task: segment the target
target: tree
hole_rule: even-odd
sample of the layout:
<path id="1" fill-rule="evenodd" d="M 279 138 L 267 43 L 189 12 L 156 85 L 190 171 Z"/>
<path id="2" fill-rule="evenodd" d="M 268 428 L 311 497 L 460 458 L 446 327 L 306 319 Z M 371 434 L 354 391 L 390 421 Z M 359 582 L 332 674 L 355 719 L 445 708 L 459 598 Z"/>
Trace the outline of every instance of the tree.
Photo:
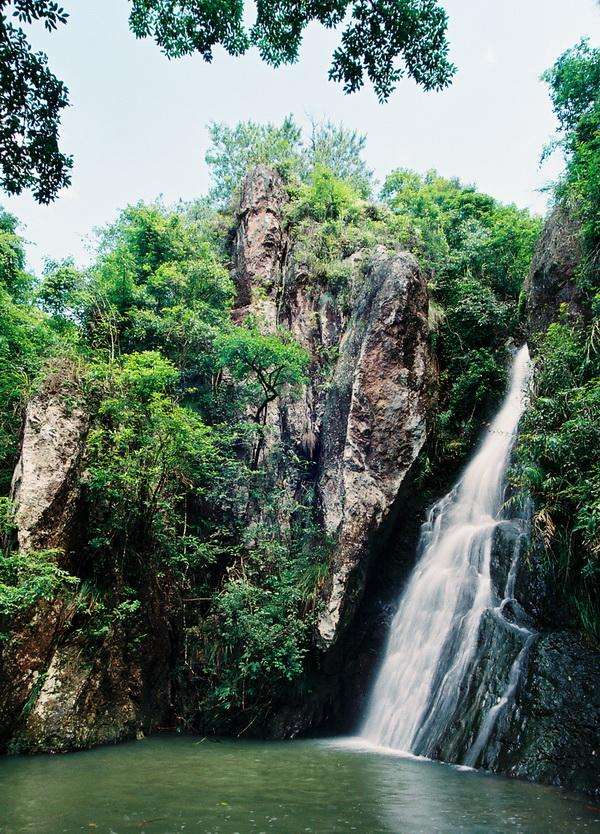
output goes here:
<path id="1" fill-rule="evenodd" d="M 269 404 L 277 398 L 285 385 L 298 385 L 305 381 L 304 372 L 308 363 L 308 356 L 305 350 L 292 339 L 287 331 L 282 330 L 276 334 L 262 334 L 255 325 L 233 327 L 218 339 L 217 351 L 221 364 L 229 369 L 236 380 L 254 380 L 255 410 L 254 421 L 260 424 L 265 424 Z"/>
<path id="2" fill-rule="evenodd" d="M 265 164 L 276 169 L 286 181 L 298 178 L 306 183 L 312 183 L 317 170 L 327 169 L 334 179 L 343 181 L 362 197 L 370 197 L 374 175 L 361 156 L 366 144 L 366 136 L 329 121 L 321 123 L 312 121 L 310 137 L 306 142 L 292 115 L 287 115 L 279 126 L 272 123 L 258 124 L 251 120 L 239 122 L 233 127 L 220 123 L 210 123 L 209 128 L 211 144 L 204 158 L 211 169 L 213 185 L 210 194 L 212 200 L 221 205 L 226 205 L 237 191 L 246 172 L 258 164 Z"/>
<path id="3" fill-rule="evenodd" d="M 553 66 L 543 74 L 542 78 L 549 84 L 553 108 L 559 123 L 559 139 L 550 144 L 545 152 L 546 156 L 558 146 L 563 151 L 566 162 L 565 173 L 555 195 L 566 204 L 581 223 L 581 237 L 584 249 L 586 268 L 580 271 L 580 283 L 586 282 L 590 290 L 598 290 L 598 267 L 600 257 L 600 48 L 592 48 L 585 39 L 559 57 Z"/>
<path id="4" fill-rule="evenodd" d="M 426 90 L 439 90 L 450 84 L 456 68 L 448 61 L 447 16 L 437 0 L 293 0 L 258 0 L 256 20 L 248 31 L 244 25 L 244 0 L 131 0 L 130 28 L 137 37 L 152 37 L 170 59 L 199 52 L 206 61 L 212 61 L 213 48 L 219 44 L 232 55 L 241 55 L 251 46 L 257 46 L 263 60 L 275 67 L 297 61 L 304 30 L 314 20 L 331 29 L 348 20 L 335 53 L 328 77 L 342 83 L 346 93 L 356 92 L 364 85 L 365 76 L 372 82 L 379 101 L 387 101 L 401 77 L 408 75 Z M 50 203 L 61 188 L 69 185 L 72 159 L 61 151 L 58 144 L 61 111 L 69 104 L 67 87 L 48 68 L 46 54 L 33 52 L 23 29 L 9 22 L 11 15 L 23 24 L 42 21 L 49 32 L 66 22 L 68 15 L 55 0 L 0 0 L 0 185 L 11 195 L 30 188 L 39 203 Z M 334 160 L 317 160 L 336 171 Z"/>
<path id="5" fill-rule="evenodd" d="M 557 60 L 554 65 L 543 73 L 542 78 L 549 86 L 552 103 L 561 131 L 567 132 L 575 129 L 582 118 L 597 106 L 600 87 L 600 48 L 591 48 L 587 39 L 583 39 L 574 47 L 565 51 Z"/>
<path id="6" fill-rule="evenodd" d="M 259 124 L 251 120 L 240 122 L 232 128 L 223 123 L 210 123 L 209 132 L 212 144 L 204 157 L 212 172 L 213 184 L 210 196 L 219 203 L 227 203 L 240 185 L 244 175 L 249 169 L 258 164 L 264 163 L 276 168 L 284 177 L 299 172 L 301 167 L 301 131 L 294 121 L 291 115 L 285 118 L 280 127 L 271 123 Z"/>
<path id="7" fill-rule="evenodd" d="M 363 198 L 367 198 L 371 195 L 373 180 L 373 172 L 368 168 L 361 155 L 366 145 L 366 136 L 345 128 L 342 124 L 337 125 L 329 121 L 320 124 L 313 121 L 311 133 L 305 155 L 311 169 L 318 167 L 329 169 L 335 177 L 347 181 Z"/>
<path id="8" fill-rule="evenodd" d="M 69 185 L 72 159 L 59 151 L 58 136 L 62 110 L 68 105 L 68 91 L 64 84 L 54 76 L 48 67 L 46 54 L 33 52 L 22 29 L 9 22 L 9 13 L 21 23 L 42 21 L 49 32 L 67 21 L 67 13 L 53 0 L 0 0 L 0 184 L 8 194 L 18 194 L 29 187 L 39 203 L 50 203 L 61 188 Z"/>
<path id="9" fill-rule="evenodd" d="M 244 25 L 244 4 L 242 0 L 133 0 L 129 26 L 137 37 L 153 37 L 167 56 L 172 58 L 199 52 L 206 61 L 212 61 L 214 47 L 220 45 L 233 56 L 242 55 L 252 46 L 258 46 L 262 60 L 275 67 L 297 61 L 304 31 L 313 20 L 329 28 L 336 27 L 348 18 L 339 46 L 334 52 L 329 78 L 342 83 L 346 93 L 355 92 L 363 86 L 366 74 L 381 102 L 387 100 L 400 79 L 407 74 L 426 90 L 439 90 L 450 83 L 456 68 L 448 61 L 448 44 L 446 39 L 447 15 L 436 0 L 292 0 L 256 0 L 256 20 L 248 31 Z"/>
<path id="10" fill-rule="evenodd" d="M 343 220 L 358 209 L 360 199 L 349 183 L 335 176 L 330 169 L 317 165 L 312 172 L 308 183 L 301 188 L 300 195 L 300 203 L 296 211 L 299 215 L 306 214 L 320 221 L 337 220 Z"/>

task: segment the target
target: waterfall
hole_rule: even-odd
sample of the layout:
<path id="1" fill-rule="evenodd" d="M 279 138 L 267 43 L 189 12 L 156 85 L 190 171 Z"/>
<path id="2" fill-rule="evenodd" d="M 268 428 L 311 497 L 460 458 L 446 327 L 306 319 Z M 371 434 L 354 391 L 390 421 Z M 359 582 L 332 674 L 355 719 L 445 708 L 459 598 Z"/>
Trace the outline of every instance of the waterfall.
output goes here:
<path id="1" fill-rule="evenodd" d="M 421 529 L 416 566 L 403 593 L 393 620 L 382 664 L 374 685 L 361 735 L 372 743 L 424 755 L 430 755 L 451 720 L 458 705 L 463 682 L 475 655 L 481 618 L 486 609 L 494 609 L 490 569 L 491 550 L 495 528 L 500 522 L 504 479 L 520 418 L 524 410 L 530 365 L 528 349 L 525 344 L 515 355 L 511 370 L 509 388 L 498 414 L 488 429 L 478 450 L 453 489 L 432 507 Z M 526 631 L 526 644 L 513 665 L 504 697 L 488 713 L 468 757 L 473 763 L 488 737 L 499 712 L 515 691 L 521 666 L 533 636 Z M 512 593 L 512 568 L 505 594 Z"/>

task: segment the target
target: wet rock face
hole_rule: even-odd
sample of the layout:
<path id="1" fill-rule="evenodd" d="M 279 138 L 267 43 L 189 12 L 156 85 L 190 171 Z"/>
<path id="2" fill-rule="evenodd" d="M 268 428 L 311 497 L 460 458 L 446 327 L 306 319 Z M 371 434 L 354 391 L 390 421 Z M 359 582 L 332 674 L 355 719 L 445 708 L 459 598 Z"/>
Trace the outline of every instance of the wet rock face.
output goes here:
<path id="1" fill-rule="evenodd" d="M 465 762 L 491 710 L 497 710 L 489 735 L 476 760 L 477 766 L 493 772 L 600 795 L 600 654 L 578 634 L 564 627 L 561 606 L 539 567 L 538 555 L 523 533 L 523 526 L 506 522 L 497 528 L 491 555 L 491 575 L 495 598 L 495 610 L 487 612 L 481 623 L 475 662 L 461 694 L 461 705 L 453 722 L 435 753 L 436 757 L 452 762 Z"/>
<path id="2" fill-rule="evenodd" d="M 369 553 L 370 538 L 379 528 L 396 500 L 403 480 L 425 442 L 429 359 L 427 343 L 427 298 L 425 280 L 413 257 L 405 253 L 391 255 L 380 249 L 372 259 L 365 272 L 363 287 L 340 345 L 340 354 L 325 407 L 318 487 L 326 532 L 337 540 L 325 610 L 318 627 L 322 645 L 330 646 L 354 609 L 362 589 Z"/>
<path id="3" fill-rule="evenodd" d="M 41 549 L 68 549 L 79 492 L 77 476 L 88 426 L 88 418 L 83 408 L 72 399 L 75 394 L 68 385 L 53 391 L 43 391 L 29 403 L 26 412 L 21 454 L 14 473 L 11 492 L 15 504 L 19 546 L 22 550 Z"/>
<path id="4" fill-rule="evenodd" d="M 561 304 L 566 304 L 571 316 L 575 318 L 583 315 L 580 295 L 574 281 L 576 269 L 581 259 L 581 250 L 578 236 L 579 226 L 563 206 L 558 205 L 553 210 L 545 224 L 534 254 L 530 272 L 525 285 L 527 316 L 530 335 L 543 332 L 551 322 L 555 321 Z"/>
<path id="5" fill-rule="evenodd" d="M 554 631 L 541 634 L 532 648 L 526 676 L 522 684 L 516 706 L 514 720 L 505 749 L 498 753 L 498 769 L 509 774 L 554 785 L 587 792 L 600 798 L 600 653 L 584 643 L 580 635 L 567 631 Z"/>

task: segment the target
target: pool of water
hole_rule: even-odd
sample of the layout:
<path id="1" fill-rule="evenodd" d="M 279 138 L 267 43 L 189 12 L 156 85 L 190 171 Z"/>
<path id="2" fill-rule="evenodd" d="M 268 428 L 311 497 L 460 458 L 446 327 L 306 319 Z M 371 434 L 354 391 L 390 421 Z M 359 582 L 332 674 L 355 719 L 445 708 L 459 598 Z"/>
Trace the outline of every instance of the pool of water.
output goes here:
<path id="1" fill-rule="evenodd" d="M 158 736 L 139 742 L 63 756 L 16 757 L 0 760 L 0 833 L 58 834 L 87 831 L 101 834 L 171 834 L 191 831 L 200 834 L 333 834 L 340 831 L 367 834 L 497 834 L 510 831 L 525 834 L 571 834 L 600 831 L 600 810 L 584 799 L 555 790 L 421 760 L 416 760 L 331 741 L 258 742 L 201 740 L 188 737 Z"/>

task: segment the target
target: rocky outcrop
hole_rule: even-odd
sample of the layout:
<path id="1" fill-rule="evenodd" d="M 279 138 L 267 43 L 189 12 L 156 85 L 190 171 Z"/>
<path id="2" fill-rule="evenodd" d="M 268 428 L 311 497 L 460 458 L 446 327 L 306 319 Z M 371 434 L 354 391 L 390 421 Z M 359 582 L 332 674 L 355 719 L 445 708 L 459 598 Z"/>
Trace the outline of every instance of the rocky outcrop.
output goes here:
<path id="1" fill-rule="evenodd" d="M 49 378 L 43 390 L 31 400 L 26 410 L 21 454 L 14 473 L 12 487 L 18 543 L 21 550 L 55 550 L 54 558 L 67 569 L 79 494 L 78 475 L 88 423 L 75 380 L 67 368 L 61 373 Z M 42 600 L 33 611 L 20 615 L 14 623 L 10 642 L 1 648 L 0 665 L 0 741 L 12 735 L 24 707 L 36 695 L 43 675 L 55 650 L 56 642 L 73 617 L 74 607 L 64 598 Z"/>
<path id="2" fill-rule="evenodd" d="M 373 253 L 356 253 L 346 260 L 351 277 L 351 315 L 344 314 L 326 287 L 320 285 L 296 253 L 293 237 L 284 226 L 285 191 L 279 175 L 260 165 L 243 182 L 233 254 L 233 272 L 238 294 L 235 318 L 252 313 L 266 329 L 284 325 L 311 356 L 309 381 L 296 398 L 284 396 L 269 411 L 270 440 L 265 445 L 265 454 L 279 443 L 291 445 L 295 453 L 314 464 L 312 474 L 325 533 L 335 544 L 324 609 L 318 628 L 321 647 L 328 649 L 351 616 L 362 593 L 372 539 L 395 504 L 402 482 L 424 444 L 431 363 L 428 346 L 428 301 L 425 277 L 412 255 L 379 248 Z M 291 494 L 298 492 L 298 479 L 286 479 Z M 338 354 L 333 364 L 326 358 Z"/>
<path id="3" fill-rule="evenodd" d="M 11 747 L 20 752 L 58 752 L 84 748 L 131 738 L 140 732 L 140 716 L 138 707 L 130 693 L 139 689 L 139 668 L 125 666 L 119 644 L 113 645 L 112 654 L 103 647 L 94 657 L 83 643 L 68 640 L 57 646 L 46 669 L 37 676 L 35 696 L 24 712 L 22 723 Z"/>
<path id="4" fill-rule="evenodd" d="M 473 747 L 488 715 L 493 717 L 488 736 L 474 761 L 478 766 L 494 772 L 586 792 L 600 796 L 600 653 L 579 634 L 562 626 L 560 610 L 552 599 L 552 589 L 540 589 L 540 579 L 532 584 L 532 570 L 536 556 L 517 526 L 506 523 L 497 530 L 492 554 L 492 576 L 498 604 L 512 568 L 513 595 L 498 610 L 488 613 L 483 619 L 480 631 L 477 661 L 463 696 L 463 702 L 467 705 L 437 753 L 446 761 L 462 762 Z M 536 588 L 543 591 L 539 597 L 533 592 Z M 556 613 L 552 626 L 551 610 Z"/>
<path id="5" fill-rule="evenodd" d="M 88 417 L 81 405 L 76 383 L 67 376 L 60 381 L 55 377 L 48 380 L 43 391 L 31 400 L 26 409 L 21 454 L 14 473 L 11 492 L 15 507 L 15 517 L 19 547 L 23 550 L 59 549 L 66 552 L 69 547 L 79 491 L 78 472 L 88 425 Z"/>
<path id="6" fill-rule="evenodd" d="M 369 261 L 364 274 L 364 283 L 340 345 L 340 353 L 325 406 L 322 449 L 318 486 L 326 532 L 337 541 L 325 609 L 318 626 L 321 641 L 326 647 L 332 644 L 340 627 L 353 611 L 363 586 L 371 537 L 379 528 L 393 506 L 405 477 L 425 442 L 429 363 L 427 339 L 427 297 L 425 280 L 414 258 L 406 253 L 391 255 L 381 248 Z"/>
<path id="7" fill-rule="evenodd" d="M 513 716 L 512 727 L 507 728 L 504 747 L 498 753 L 495 770 L 531 780 L 586 792 L 600 798 L 600 651 L 592 649 L 579 635 L 570 631 L 550 631 L 542 634 L 532 647 L 527 668 L 518 693 Z"/>
<path id="8" fill-rule="evenodd" d="M 32 752 L 69 750 L 133 737 L 169 706 L 168 623 L 148 621 L 146 642 L 152 641 L 139 656 L 127 656 L 128 637 L 111 627 L 106 637 L 93 639 L 82 634 L 82 623 L 77 588 L 59 588 L 53 598 L 40 598 L 33 609 L 21 612 L 12 622 L 10 640 L 0 644 L 0 748 Z M 44 550 L 67 573 L 78 574 L 79 522 L 82 516 L 81 478 L 88 422 L 88 414 L 74 372 L 66 366 L 48 377 L 42 390 L 30 402 L 26 408 L 21 454 L 14 473 L 12 492 L 20 551 Z M 153 692 L 147 694 L 147 681 L 152 680 Z"/>
<path id="9" fill-rule="evenodd" d="M 524 287 L 529 335 L 534 335 L 543 332 L 551 322 L 556 320 L 561 306 L 565 304 L 571 318 L 579 318 L 584 314 L 580 293 L 575 282 L 575 273 L 581 258 L 581 246 L 579 238 L 579 226 L 565 207 L 559 204 L 554 207 L 545 224 L 537 244 L 528 278 Z"/>
<path id="10" fill-rule="evenodd" d="M 277 317 L 276 306 L 278 291 L 281 287 L 282 266 L 285 259 L 287 236 L 284 230 L 283 209 L 287 199 L 283 183 L 278 173 L 262 164 L 243 180 L 233 248 L 233 277 L 237 292 L 237 299 L 235 317 L 239 320 L 249 313 L 260 317 L 268 327 L 274 328 Z"/>

